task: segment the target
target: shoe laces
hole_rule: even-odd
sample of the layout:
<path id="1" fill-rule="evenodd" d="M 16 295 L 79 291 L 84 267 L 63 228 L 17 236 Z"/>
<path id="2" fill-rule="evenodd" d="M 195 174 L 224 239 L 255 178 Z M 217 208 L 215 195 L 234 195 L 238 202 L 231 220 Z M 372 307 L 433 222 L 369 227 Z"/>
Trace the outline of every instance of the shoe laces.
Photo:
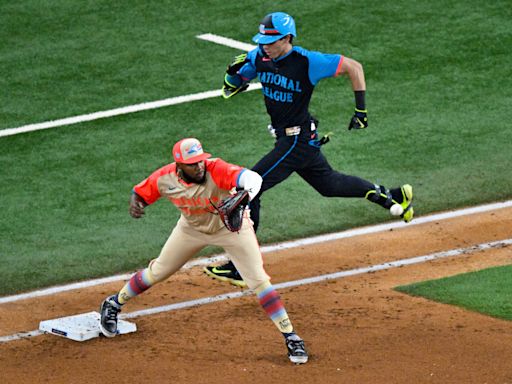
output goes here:
<path id="1" fill-rule="evenodd" d="M 304 342 L 302 339 L 296 340 L 289 338 L 285 341 L 287 341 L 287 346 L 290 351 L 293 355 L 303 355 L 306 353 L 305 350 Z"/>
<path id="2" fill-rule="evenodd" d="M 107 320 L 117 321 L 117 316 L 120 311 L 120 309 L 116 307 L 116 306 L 109 302 L 107 302 L 106 315 Z"/>

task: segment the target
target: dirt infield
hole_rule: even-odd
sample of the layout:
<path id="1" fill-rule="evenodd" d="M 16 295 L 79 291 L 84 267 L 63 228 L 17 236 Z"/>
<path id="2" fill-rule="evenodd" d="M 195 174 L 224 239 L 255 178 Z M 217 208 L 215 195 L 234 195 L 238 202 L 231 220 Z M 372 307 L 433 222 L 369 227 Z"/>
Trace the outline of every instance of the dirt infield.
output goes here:
<path id="1" fill-rule="evenodd" d="M 306 340 L 311 360 L 304 366 L 294 366 L 288 361 L 283 340 L 252 295 L 197 307 L 133 319 L 139 328 L 137 332 L 112 339 L 100 338 L 81 343 L 51 335 L 46 335 L 0 344 L 1 383 L 96 383 L 108 381 L 114 383 L 366 383 L 512 383 L 512 323 L 396 292 L 394 286 L 512 263 L 512 246 L 505 246 L 433 261 L 280 290 L 281 295 L 297 331 Z M 490 242 L 512 238 L 512 208 L 329 242 L 265 255 L 266 268 L 275 283 L 315 276 Z M 38 321 L 96 310 L 104 296 L 118 290 L 124 283 L 118 282 L 96 287 L 0 305 L 0 336 L 37 329 Z M 209 280 L 197 268 L 181 272 L 127 304 L 125 312 L 236 291 L 233 287 Z"/>

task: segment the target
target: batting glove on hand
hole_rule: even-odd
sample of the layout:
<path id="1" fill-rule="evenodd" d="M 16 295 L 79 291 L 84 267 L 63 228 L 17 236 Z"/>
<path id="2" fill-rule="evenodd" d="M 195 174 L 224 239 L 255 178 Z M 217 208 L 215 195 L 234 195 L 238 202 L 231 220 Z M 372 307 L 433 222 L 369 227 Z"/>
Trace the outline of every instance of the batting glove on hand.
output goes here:
<path id="1" fill-rule="evenodd" d="M 237 74 L 238 70 L 247 62 L 247 55 L 248 54 L 244 53 L 235 57 L 231 63 L 227 66 L 226 72 L 227 74 L 232 76 L 236 74 Z"/>
<path id="2" fill-rule="evenodd" d="M 348 127 L 348 130 L 355 129 L 363 129 L 368 127 L 367 110 L 362 110 L 355 108 L 355 111 L 353 117 L 352 117 Z"/>
<path id="3" fill-rule="evenodd" d="M 222 96 L 225 100 L 239 93 L 244 91 L 249 87 L 249 83 L 242 82 L 240 86 L 234 86 L 236 85 L 230 83 L 228 77 L 229 75 L 226 74 L 224 80 L 222 91 Z"/>

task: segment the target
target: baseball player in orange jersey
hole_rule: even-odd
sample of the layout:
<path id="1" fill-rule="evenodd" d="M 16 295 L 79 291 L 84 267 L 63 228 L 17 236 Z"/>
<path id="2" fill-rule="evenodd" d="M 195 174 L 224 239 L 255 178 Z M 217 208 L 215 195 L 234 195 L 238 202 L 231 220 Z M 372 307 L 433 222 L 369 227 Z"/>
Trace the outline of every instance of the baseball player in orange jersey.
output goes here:
<path id="1" fill-rule="evenodd" d="M 246 212 L 241 229 L 237 232 L 231 232 L 223 224 L 212 205 L 229 196 L 231 191 L 236 188 L 248 191 L 250 199 L 254 198 L 260 190 L 262 179 L 256 172 L 226 162 L 219 158 L 212 159 L 210 154 L 204 152 L 200 142 L 194 138 L 186 138 L 176 143 L 173 148 L 173 155 L 175 162 L 162 167 L 134 187 L 130 200 L 129 214 L 135 218 L 141 218 L 145 212 L 145 207 L 164 197 L 174 204 L 181 212 L 180 218 L 157 258 L 151 261 L 148 267 L 134 274 L 118 293 L 105 299 L 100 306 L 100 330 L 106 337 L 114 337 L 117 333 L 117 319 L 123 305 L 129 300 L 177 272 L 186 262 L 208 244 L 222 247 L 236 266 L 248 287 L 254 290 L 264 310 L 284 336 L 290 361 L 296 364 L 306 363 L 308 359 L 303 340 L 296 334 L 279 295 L 274 289 L 263 267 L 262 257 L 251 221 Z"/>

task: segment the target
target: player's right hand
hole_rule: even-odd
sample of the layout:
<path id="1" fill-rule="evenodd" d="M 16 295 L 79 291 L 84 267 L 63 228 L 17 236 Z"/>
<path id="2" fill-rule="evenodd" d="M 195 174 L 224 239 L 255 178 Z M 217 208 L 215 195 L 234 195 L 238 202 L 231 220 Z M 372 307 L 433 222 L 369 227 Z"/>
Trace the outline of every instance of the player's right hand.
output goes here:
<path id="1" fill-rule="evenodd" d="M 356 108 L 353 117 L 352 117 L 348 127 L 348 130 L 355 129 L 363 129 L 368 127 L 367 111 L 366 109 L 362 110 L 360 110 Z"/>
<path id="2" fill-rule="evenodd" d="M 246 52 L 235 57 L 231 63 L 227 66 L 226 72 L 227 74 L 232 76 L 236 74 L 237 74 L 238 70 L 246 63 L 247 56 Z"/>
<path id="3" fill-rule="evenodd" d="M 130 215 L 134 218 L 140 218 L 145 214 L 144 210 L 145 206 L 143 202 L 139 200 L 140 198 L 134 193 L 131 194 L 129 205 L 129 211 Z"/>
<path id="4" fill-rule="evenodd" d="M 227 99 L 239 93 L 244 91 L 249 87 L 249 83 L 242 82 L 240 86 L 238 87 L 237 87 L 229 82 L 229 75 L 225 73 L 225 76 L 222 91 L 222 95 L 224 99 Z"/>

